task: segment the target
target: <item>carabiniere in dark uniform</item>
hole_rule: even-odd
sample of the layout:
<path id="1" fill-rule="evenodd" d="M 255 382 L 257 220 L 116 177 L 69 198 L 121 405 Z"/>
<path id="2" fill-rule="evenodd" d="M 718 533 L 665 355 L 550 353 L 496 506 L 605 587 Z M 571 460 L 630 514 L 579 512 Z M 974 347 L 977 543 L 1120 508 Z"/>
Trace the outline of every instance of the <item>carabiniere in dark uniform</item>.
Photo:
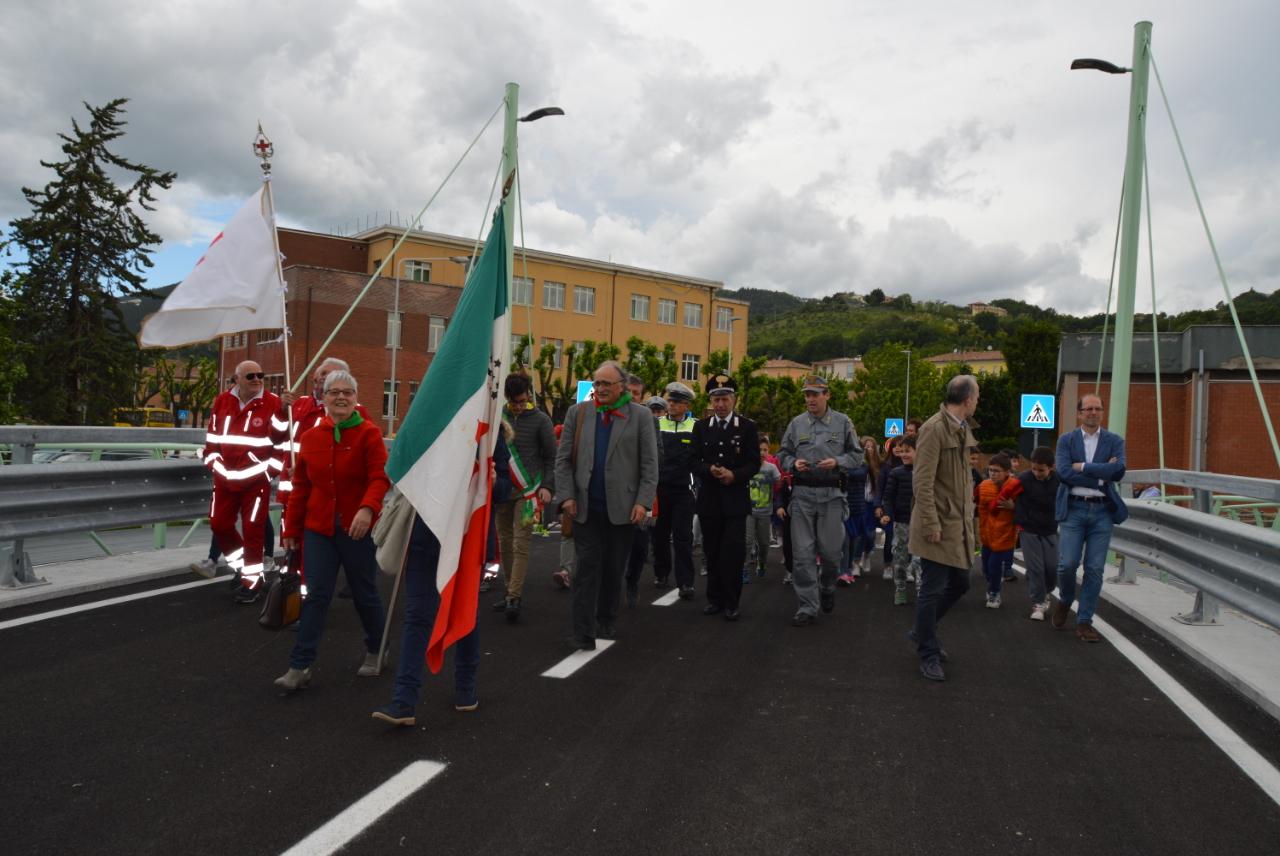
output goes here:
<path id="1" fill-rule="evenodd" d="M 736 383 L 727 375 L 720 374 L 709 379 L 708 390 L 715 408 L 718 399 L 730 405 L 726 417 L 714 416 L 698 421 L 693 430 L 694 475 L 700 480 L 695 507 L 701 524 L 704 550 L 707 561 L 707 605 L 703 612 L 710 615 L 722 612 L 730 621 L 738 619 L 745 550 L 745 526 L 751 507 L 748 482 L 761 468 L 756 423 L 731 410 L 736 401 Z M 729 470 L 733 477 L 729 484 L 723 484 L 711 471 L 716 466 Z"/>

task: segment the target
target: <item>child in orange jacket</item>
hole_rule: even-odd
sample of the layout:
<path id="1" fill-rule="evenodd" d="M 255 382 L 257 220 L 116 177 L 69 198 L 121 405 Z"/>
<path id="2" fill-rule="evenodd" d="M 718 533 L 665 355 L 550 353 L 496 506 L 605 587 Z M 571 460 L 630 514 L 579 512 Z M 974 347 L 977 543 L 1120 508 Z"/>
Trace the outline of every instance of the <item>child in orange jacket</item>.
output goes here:
<path id="1" fill-rule="evenodd" d="M 999 608 L 1001 604 L 1001 591 L 1003 578 L 1011 571 L 1013 552 L 1017 542 L 1013 510 L 999 507 L 999 493 L 1010 475 L 1011 461 L 1003 452 L 992 456 L 988 464 L 989 477 L 978 486 L 979 529 L 983 570 L 987 581 L 987 608 Z"/>

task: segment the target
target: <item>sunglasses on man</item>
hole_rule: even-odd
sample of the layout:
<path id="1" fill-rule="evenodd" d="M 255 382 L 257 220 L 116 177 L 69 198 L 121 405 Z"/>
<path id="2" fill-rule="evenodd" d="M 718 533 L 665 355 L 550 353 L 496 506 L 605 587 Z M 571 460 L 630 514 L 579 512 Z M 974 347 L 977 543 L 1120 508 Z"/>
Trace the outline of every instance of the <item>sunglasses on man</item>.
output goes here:
<path id="1" fill-rule="evenodd" d="M 246 372 L 243 376 L 245 380 L 257 380 L 264 379 L 266 375 L 265 372 Z"/>

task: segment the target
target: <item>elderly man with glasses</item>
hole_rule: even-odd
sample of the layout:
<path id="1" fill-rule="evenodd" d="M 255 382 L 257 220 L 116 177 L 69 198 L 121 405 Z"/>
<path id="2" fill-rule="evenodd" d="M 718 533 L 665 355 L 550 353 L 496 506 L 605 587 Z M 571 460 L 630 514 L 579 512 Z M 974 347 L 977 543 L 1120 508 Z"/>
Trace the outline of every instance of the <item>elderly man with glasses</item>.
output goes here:
<path id="1" fill-rule="evenodd" d="M 613 639 L 622 579 L 636 524 L 641 523 L 654 502 L 658 476 L 657 437 L 650 410 L 632 400 L 625 388 L 627 374 L 620 364 L 612 360 L 602 363 L 594 373 L 594 398 L 568 408 L 556 457 L 554 506 L 573 517 L 576 570 L 572 582 L 573 595 L 572 616 L 574 646 L 585 651 L 596 648 L 596 638 Z"/>
<path id="2" fill-rule="evenodd" d="M 281 447 L 287 438 L 287 422 L 279 417 L 281 402 L 276 395 L 264 389 L 264 374 L 259 363 L 245 360 L 237 366 L 234 377 L 236 386 L 215 398 L 208 426 L 203 461 L 214 477 L 214 488 L 210 511 L 210 526 L 231 568 L 239 574 L 241 582 L 235 597 L 237 603 L 252 603 L 259 597 L 264 571 L 264 518 L 269 513 L 271 480 L 283 469 Z M 241 522 L 241 533 L 236 528 L 237 519 Z"/>

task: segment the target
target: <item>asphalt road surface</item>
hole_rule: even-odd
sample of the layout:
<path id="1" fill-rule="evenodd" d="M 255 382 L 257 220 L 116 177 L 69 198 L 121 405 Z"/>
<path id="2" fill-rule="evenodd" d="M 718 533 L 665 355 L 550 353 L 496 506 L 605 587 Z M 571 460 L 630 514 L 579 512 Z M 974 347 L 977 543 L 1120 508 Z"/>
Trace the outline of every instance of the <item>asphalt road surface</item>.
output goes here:
<path id="1" fill-rule="evenodd" d="M 983 609 L 980 582 L 942 624 L 949 681 L 926 683 L 904 638 L 913 607 L 892 607 L 892 584 L 877 577 L 838 592 L 836 612 L 809 628 L 788 626 L 795 604 L 775 556 L 767 577 L 745 588 L 740 623 L 702 616 L 702 599 L 661 607 L 646 576 L 640 607 L 621 615 L 618 641 L 564 680 L 541 675 L 566 657 L 570 595 L 551 586 L 558 540 L 535 538 L 523 619 L 513 626 L 487 608 L 497 594 L 481 595 L 480 709 L 470 714 L 453 711 L 451 666 L 428 678 L 416 728 L 395 729 L 370 719 L 371 709 L 389 700 L 392 677 L 356 678 L 363 650 L 358 622 L 349 601 L 334 601 L 311 689 L 284 696 L 271 683 L 285 668 L 294 633 L 261 631 L 254 607 L 235 607 L 221 582 L 12 627 L 2 622 L 121 593 L 117 591 L 0 612 L 0 730 L 4 743 L 0 798 L 6 809 L 0 853 L 277 854 L 307 840 L 320 853 L 334 848 L 310 836 L 334 819 L 346 853 L 836 854 L 1059 854 L 1276 853 L 1280 848 L 1280 807 L 1109 643 L 1089 645 L 1027 618 L 1025 584 L 1011 584 L 1002 610 Z M 1273 764 L 1280 758 L 1280 727 L 1131 621 L 1104 609 L 1101 613 L 1195 693 Z M 418 760 L 444 764 L 443 770 L 390 808 L 350 808 Z"/>

